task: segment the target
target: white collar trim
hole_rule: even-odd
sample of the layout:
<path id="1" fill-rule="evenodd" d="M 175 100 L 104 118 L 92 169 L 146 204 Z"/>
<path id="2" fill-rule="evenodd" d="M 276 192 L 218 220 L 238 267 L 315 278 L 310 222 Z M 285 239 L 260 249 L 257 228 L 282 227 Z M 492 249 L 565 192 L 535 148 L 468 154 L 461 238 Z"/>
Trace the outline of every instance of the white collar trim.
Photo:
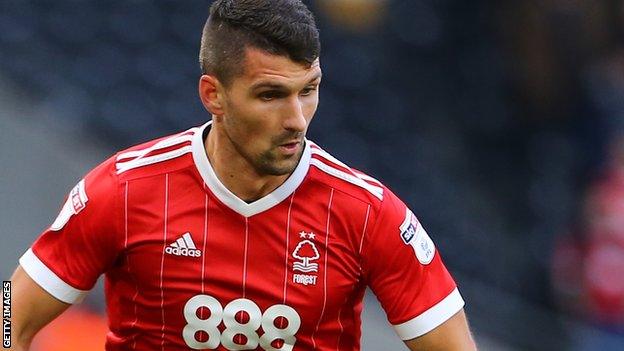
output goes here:
<path id="1" fill-rule="evenodd" d="M 205 150 L 203 136 L 205 129 L 212 124 L 211 120 L 198 129 L 194 135 L 192 141 L 192 152 L 194 161 L 197 168 L 204 181 L 213 194 L 223 203 L 231 209 L 245 217 L 249 217 L 265 211 L 275 206 L 290 196 L 304 180 L 310 166 L 311 152 L 309 144 L 306 139 L 303 154 L 296 168 L 286 181 L 272 192 L 261 198 L 251 203 L 247 203 L 239 198 L 223 185 L 223 183 L 219 180 L 210 163 Z"/>

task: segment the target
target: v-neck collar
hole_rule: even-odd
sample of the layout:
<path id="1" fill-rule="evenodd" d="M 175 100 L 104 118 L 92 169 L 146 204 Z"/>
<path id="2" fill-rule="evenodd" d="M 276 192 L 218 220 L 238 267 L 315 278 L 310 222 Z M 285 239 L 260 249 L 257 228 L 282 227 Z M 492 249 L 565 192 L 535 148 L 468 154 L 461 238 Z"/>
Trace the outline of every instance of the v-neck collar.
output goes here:
<path id="1" fill-rule="evenodd" d="M 229 208 L 245 217 L 249 217 L 265 211 L 275 206 L 280 203 L 291 195 L 303 181 L 308 171 L 310 165 L 311 153 L 309 143 L 306 139 L 302 156 L 296 168 L 286 181 L 272 192 L 257 200 L 251 203 L 245 202 L 230 191 L 218 178 L 206 154 L 203 137 L 205 129 L 210 127 L 212 120 L 201 126 L 194 135 L 192 141 L 192 151 L 194 162 L 199 172 L 210 191 L 223 203 Z"/>

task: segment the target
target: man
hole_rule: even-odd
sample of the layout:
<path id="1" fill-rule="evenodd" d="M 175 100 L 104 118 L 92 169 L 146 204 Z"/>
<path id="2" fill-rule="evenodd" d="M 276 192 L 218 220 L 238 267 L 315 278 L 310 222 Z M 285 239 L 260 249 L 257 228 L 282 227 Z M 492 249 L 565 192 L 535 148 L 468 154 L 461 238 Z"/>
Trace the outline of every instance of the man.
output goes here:
<path id="1" fill-rule="evenodd" d="M 202 73 L 198 87 L 201 101 L 212 116 L 211 123 L 122 151 L 94 169 L 72 189 L 58 217 L 24 255 L 14 276 L 14 350 L 26 349 L 37 331 L 91 289 L 100 274 L 104 273 L 110 331 L 106 344 L 106 350 L 359 350 L 361 302 L 367 285 L 375 292 L 398 334 L 411 350 L 475 350 L 463 311 L 463 301 L 435 246 L 412 212 L 396 196 L 376 180 L 343 164 L 304 137 L 316 109 L 321 78 L 318 32 L 311 12 L 298 0 L 217 0 L 212 6 L 203 33 L 200 54 Z"/>

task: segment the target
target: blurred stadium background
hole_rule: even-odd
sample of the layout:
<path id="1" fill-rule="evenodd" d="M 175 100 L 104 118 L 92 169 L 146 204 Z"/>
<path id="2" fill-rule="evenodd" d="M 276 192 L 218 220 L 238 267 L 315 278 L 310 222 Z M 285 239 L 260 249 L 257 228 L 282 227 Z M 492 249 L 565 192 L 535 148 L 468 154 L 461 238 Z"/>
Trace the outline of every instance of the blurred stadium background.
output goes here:
<path id="1" fill-rule="evenodd" d="M 322 64 L 324 75 L 320 106 L 308 136 L 346 162 L 377 177 L 400 195 L 421 219 L 436 242 L 467 301 L 467 311 L 482 350 L 624 350 L 624 88 L 624 1 L 611 0 L 471 0 L 307 0 L 316 14 L 322 37 Z M 0 213 L 0 275 L 7 280 L 21 255 L 41 231 L 53 221 L 65 195 L 83 174 L 116 150 L 204 122 L 208 117 L 196 95 L 198 42 L 210 1 L 156 1 L 2 0 L 0 6 L 0 191 L 4 204 Z M 89 295 L 89 299 L 42 332 L 33 348 L 37 350 L 103 350 L 105 325 L 101 287 Z M 364 351 L 403 349 L 372 296 L 367 296 L 363 338 Z"/>

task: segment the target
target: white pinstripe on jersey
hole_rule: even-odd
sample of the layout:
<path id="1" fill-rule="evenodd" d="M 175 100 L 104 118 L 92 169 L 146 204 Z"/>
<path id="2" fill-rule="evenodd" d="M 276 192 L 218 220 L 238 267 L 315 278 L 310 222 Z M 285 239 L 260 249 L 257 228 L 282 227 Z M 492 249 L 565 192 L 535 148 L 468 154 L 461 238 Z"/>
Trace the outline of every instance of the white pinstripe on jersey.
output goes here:
<path id="1" fill-rule="evenodd" d="M 129 184 L 126 180 L 125 184 L 124 201 L 124 227 L 125 235 L 124 250 L 127 250 L 128 246 L 128 200 Z M 134 306 L 134 314 L 135 318 L 131 326 L 133 328 L 135 327 L 138 321 L 138 311 L 137 313 L 138 304 L 136 303 L 136 299 L 139 293 L 138 286 L 136 278 L 132 273 L 130 268 L 132 265 L 128 262 L 127 267 L 128 274 L 131 276 L 135 287 L 135 292 L 132 298 L 132 302 Z M 136 350 L 136 336 L 137 335 L 133 334 L 132 339 L 133 341 L 132 346 L 132 350 Z M 126 257 L 129 262 L 129 257 L 127 255 Z"/>
<path id="2" fill-rule="evenodd" d="M 323 303 L 320 316 L 315 329 L 311 336 L 312 344 L 313 342 L 314 349 L 316 349 L 316 344 L 314 336 L 318 330 L 324 315 L 327 302 L 327 266 L 329 258 L 329 254 L 328 245 L 331 215 L 331 209 L 334 192 L 334 190 L 332 187 L 328 203 L 328 208 L 326 228 L 325 247 L 324 277 L 323 280 Z"/>
<path id="3" fill-rule="evenodd" d="M 164 271 L 164 267 L 165 251 L 167 243 L 167 235 L 168 213 L 169 182 L 169 175 L 168 172 L 165 176 L 165 195 L 164 218 L 163 245 L 161 261 L 160 274 L 160 284 L 161 306 L 162 325 L 161 330 L 161 351 L 164 351 L 165 331 L 165 319 L 164 300 L 163 277 Z"/>

